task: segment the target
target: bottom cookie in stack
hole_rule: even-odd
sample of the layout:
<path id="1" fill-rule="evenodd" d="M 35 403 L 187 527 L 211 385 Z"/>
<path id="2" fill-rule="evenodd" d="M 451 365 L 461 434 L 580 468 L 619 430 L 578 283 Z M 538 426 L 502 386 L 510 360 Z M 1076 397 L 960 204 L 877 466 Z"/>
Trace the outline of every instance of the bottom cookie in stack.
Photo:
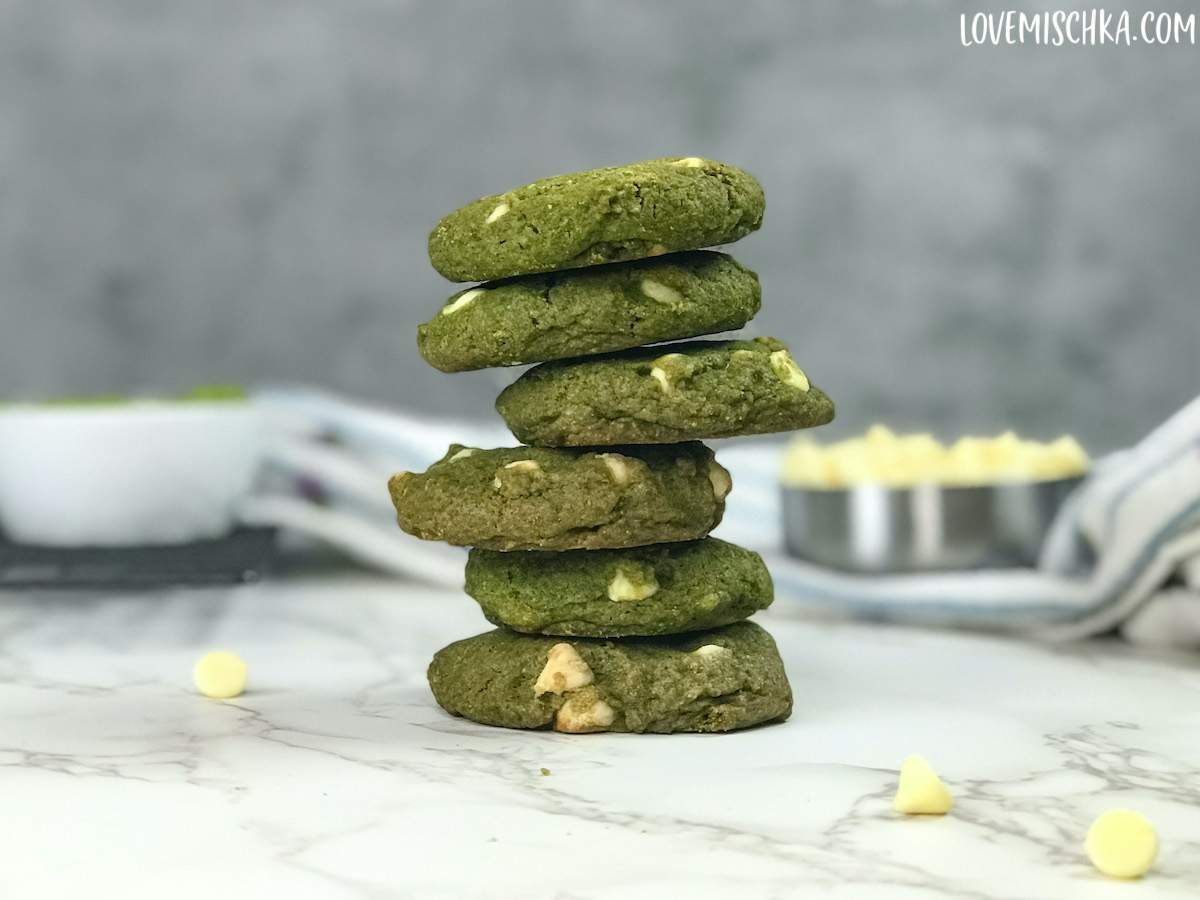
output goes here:
<path id="1" fill-rule="evenodd" d="M 435 654 L 427 675 L 437 702 L 450 713 L 487 725 L 531 729 L 550 727 L 562 732 L 724 732 L 785 719 L 791 713 L 792 695 L 774 639 L 758 625 L 745 621 L 715 629 L 651 638 L 628 638 L 618 641 L 526 635 L 503 628 L 453 643 Z"/>

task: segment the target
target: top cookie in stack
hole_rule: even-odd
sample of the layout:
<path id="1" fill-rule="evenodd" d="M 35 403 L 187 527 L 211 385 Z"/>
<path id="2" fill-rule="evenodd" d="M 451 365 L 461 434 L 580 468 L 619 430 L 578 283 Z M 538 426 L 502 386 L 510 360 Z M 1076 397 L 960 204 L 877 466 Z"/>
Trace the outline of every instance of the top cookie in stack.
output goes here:
<path id="1" fill-rule="evenodd" d="M 417 336 L 423 358 L 445 372 L 540 362 L 501 393 L 496 407 L 524 447 L 484 450 L 455 445 L 425 473 L 400 473 L 389 483 L 401 527 L 419 537 L 472 546 L 466 588 L 501 631 L 455 643 L 437 654 L 428 673 L 436 698 L 448 711 L 488 724 L 578 731 L 723 731 L 784 718 L 791 710 L 791 691 L 771 636 L 743 619 L 772 602 L 771 579 L 756 553 L 707 537 L 722 517 L 731 478 L 699 439 L 781 431 L 823 424 L 833 417 L 833 404 L 807 378 L 778 340 L 692 341 L 657 347 L 643 345 L 741 328 L 761 305 L 757 276 L 726 255 L 700 249 L 737 240 L 761 226 L 764 192 L 750 174 L 718 162 L 690 157 L 664 159 L 552 178 L 476 201 L 442 219 L 429 238 L 430 259 L 451 280 L 488 281 L 454 295 Z"/>

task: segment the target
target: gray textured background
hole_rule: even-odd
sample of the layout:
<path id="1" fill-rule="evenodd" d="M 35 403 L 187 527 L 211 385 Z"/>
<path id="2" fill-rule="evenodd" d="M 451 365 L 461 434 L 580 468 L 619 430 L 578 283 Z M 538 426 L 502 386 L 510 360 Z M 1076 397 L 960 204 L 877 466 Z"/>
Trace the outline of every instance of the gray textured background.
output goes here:
<path id="1" fill-rule="evenodd" d="M 398 0 L 0 0 L 0 392 L 11 395 L 177 386 L 213 380 L 314 382 L 399 406 L 484 415 L 511 371 L 445 376 L 425 367 L 414 352 L 414 328 L 451 292 L 424 260 L 425 235 L 440 215 L 465 201 L 548 174 L 668 154 L 716 156 L 746 167 L 762 180 L 769 198 L 765 229 L 734 248 L 763 277 L 765 308 L 753 328 L 787 338 L 804 368 L 838 400 L 840 433 L 880 420 L 953 431 L 1014 425 L 1041 437 L 1071 429 L 1099 448 L 1131 440 L 1200 389 L 1200 48 L 961 48 L 955 2 L 920 2 L 402 2 Z"/>

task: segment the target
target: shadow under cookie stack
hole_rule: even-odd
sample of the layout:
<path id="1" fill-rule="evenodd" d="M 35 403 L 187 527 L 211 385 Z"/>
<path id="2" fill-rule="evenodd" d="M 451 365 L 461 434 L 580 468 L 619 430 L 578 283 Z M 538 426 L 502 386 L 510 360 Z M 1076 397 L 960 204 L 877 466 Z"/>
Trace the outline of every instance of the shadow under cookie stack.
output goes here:
<path id="1" fill-rule="evenodd" d="M 732 479 L 701 440 L 806 428 L 831 421 L 834 405 L 805 376 L 782 343 L 771 338 L 643 346 L 739 329 L 759 310 L 758 277 L 724 254 L 699 249 L 736 241 L 760 227 L 764 208 L 763 189 L 748 173 L 715 161 L 690 157 L 664 159 L 552 178 L 469 204 L 443 219 L 429 237 L 433 267 L 452 281 L 486 282 L 456 294 L 418 333 L 419 349 L 428 363 L 445 372 L 537 363 L 500 394 L 496 408 L 523 446 L 486 450 L 455 445 L 424 473 L 399 473 L 389 483 L 401 528 L 417 537 L 470 547 L 465 587 L 497 629 L 450 645 L 436 654 L 427 674 L 436 700 L 447 712 L 489 725 L 571 732 L 722 732 L 787 718 L 793 699 L 778 651 L 767 632 L 745 619 L 773 601 L 771 577 L 757 553 L 707 536 L 720 522 Z"/>

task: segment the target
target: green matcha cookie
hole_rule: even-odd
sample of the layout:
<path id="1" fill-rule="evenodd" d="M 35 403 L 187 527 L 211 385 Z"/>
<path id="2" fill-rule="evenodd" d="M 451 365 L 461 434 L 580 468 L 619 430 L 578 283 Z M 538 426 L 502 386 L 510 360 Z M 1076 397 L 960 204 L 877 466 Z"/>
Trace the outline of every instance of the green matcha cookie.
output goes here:
<path id="1" fill-rule="evenodd" d="M 757 276 L 724 254 L 697 250 L 648 260 L 518 278 L 477 287 L 455 294 L 432 320 L 418 327 L 418 348 L 427 362 L 445 372 L 530 363 L 593 354 L 741 328 L 760 308 L 760 291 Z"/>
<path id="2" fill-rule="evenodd" d="M 762 188 L 751 175 L 720 162 L 691 157 L 662 159 L 548 178 L 506 193 L 482 198 L 446 216 L 429 235 L 429 255 L 434 268 L 451 281 L 481 281 L 641 258 L 733 242 L 760 228 L 765 203 Z"/>
<path id="3" fill-rule="evenodd" d="M 742 620 L 773 602 L 771 577 L 758 554 L 712 537 L 701 541 L 618 550 L 582 550 L 559 553 L 471 550 L 466 570 L 466 592 L 478 601 L 489 621 L 521 632 L 575 636 L 608 637 L 669 634 L 711 628 Z"/>
<path id="4" fill-rule="evenodd" d="M 724 732 L 786 718 L 791 712 L 792 696 L 778 651 L 770 635 L 752 622 L 741 622 L 723 628 L 668 637 L 627 639 L 617 642 L 579 638 L 564 641 L 551 637 L 523 635 L 500 629 L 451 644 L 437 653 L 427 671 L 436 701 L 449 712 L 484 724 L 515 728 L 552 728 L 564 732 Z"/>
<path id="5" fill-rule="evenodd" d="M 619 548 L 702 538 L 720 522 L 731 481 L 728 472 L 715 461 L 711 450 L 699 443 L 667 446 L 622 448 L 609 452 L 562 450 L 527 447 L 481 450 L 452 445 L 444 457 L 422 474 L 403 472 L 390 479 L 389 486 L 401 529 L 420 538 L 499 550 L 556 550 Z"/>
<path id="6" fill-rule="evenodd" d="M 826 424 L 835 416 L 832 400 L 810 383 L 781 342 L 769 337 L 750 341 L 696 342 L 639 349 L 600 357 L 544 363 L 528 371 L 499 395 L 495 407 L 521 442 L 545 446 L 590 446 L 673 442 L 792 430 Z"/>

